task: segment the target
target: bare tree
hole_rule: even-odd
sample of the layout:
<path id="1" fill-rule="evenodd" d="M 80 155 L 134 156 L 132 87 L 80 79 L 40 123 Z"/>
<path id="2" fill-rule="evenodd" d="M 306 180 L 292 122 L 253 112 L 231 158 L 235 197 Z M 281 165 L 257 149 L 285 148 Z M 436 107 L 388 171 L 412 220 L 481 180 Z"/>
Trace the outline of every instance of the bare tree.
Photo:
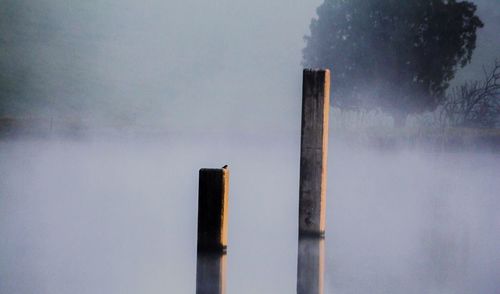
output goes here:
<path id="1" fill-rule="evenodd" d="M 440 112 L 440 120 L 451 126 L 474 127 L 495 127 L 500 121 L 500 61 L 496 60 L 491 70 L 484 69 L 484 80 L 481 81 L 467 82 L 460 86 L 454 88 L 446 98 L 442 105 Z"/>

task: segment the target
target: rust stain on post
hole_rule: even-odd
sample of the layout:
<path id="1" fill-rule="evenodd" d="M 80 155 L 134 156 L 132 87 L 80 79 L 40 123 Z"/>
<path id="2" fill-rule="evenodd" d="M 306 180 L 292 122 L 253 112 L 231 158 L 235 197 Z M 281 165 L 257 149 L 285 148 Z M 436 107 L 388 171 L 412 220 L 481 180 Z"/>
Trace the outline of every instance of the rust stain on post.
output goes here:
<path id="1" fill-rule="evenodd" d="M 229 170 L 225 167 L 220 169 L 201 169 L 199 172 L 199 187 L 198 210 L 198 246 L 197 244 L 198 253 L 203 252 L 208 252 L 221 253 L 225 252 L 227 247 L 228 215 Z"/>
<path id="2" fill-rule="evenodd" d="M 317 70 L 305 69 L 303 73 L 302 121 L 301 132 L 300 186 L 299 205 L 299 234 L 303 235 L 318 236 L 324 236 L 326 219 L 325 214 L 327 167 L 328 134 L 330 99 L 330 74 L 329 70 Z"/>

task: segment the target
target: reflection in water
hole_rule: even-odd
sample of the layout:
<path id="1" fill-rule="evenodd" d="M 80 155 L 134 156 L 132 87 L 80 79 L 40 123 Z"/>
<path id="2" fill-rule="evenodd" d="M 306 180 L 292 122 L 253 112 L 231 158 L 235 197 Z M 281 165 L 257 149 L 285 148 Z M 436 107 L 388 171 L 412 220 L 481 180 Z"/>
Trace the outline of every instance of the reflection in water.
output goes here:
<path id="1" fill-rule="evenodd" d="M 297 294 L 322 294 L 324 286 L 324 238 L 320 237 L 308 237 L 301 236 L 299 237 L 298 254 L 297 285 Z"/>
<path id="2" fill-rule="evenodd" d="M 194 194 L 195 171 L 199 166 L 228 160 L 234 167 L 234 201 L 231 210 L 234 247 L 227 257 L 226 293 L 249 294 L 259 293 L 288 294 L 297 292 L 297 245 L 297 222 L 297 192 L 296 144 L 285 140 L 268 148 L 269 139 L 219 141 L 209 136 L 205 138 L 187 138 L 165 142 L 150 141 L 68 142 L 16 141 L 0 142 L 0 293 L 74 294 L 97 293 L 195 293 L 196 257 L 195 210 L 197 200 Z M 350 149 L 333 139 L 334 149 L 329 177 L 329 195 L 336 199 L 327 203 L 329 239 L 325 240 L 325 260 L 324 293 L 414 294 L 443 293 L 465 294 L 476 293 L 500 293 L 499 277 L 500 239 L 500 200 L 500 155 L 471 153 L 463 154 L 423 154 L 415 151 L 385 152 Z M 260 211 L 259 216 L 251 219 L 249 211 Z M 214 151 L 214 158 L 207 159 L 208 151 Z"/>
<path id="3" fill-rule="evenodd" d="M 197 261 L 196 286 L 196 294 L 220 294 L 225 293 L 226 262 L 226 254 L 208 253 L 202 253 L 198 252 Z"/>

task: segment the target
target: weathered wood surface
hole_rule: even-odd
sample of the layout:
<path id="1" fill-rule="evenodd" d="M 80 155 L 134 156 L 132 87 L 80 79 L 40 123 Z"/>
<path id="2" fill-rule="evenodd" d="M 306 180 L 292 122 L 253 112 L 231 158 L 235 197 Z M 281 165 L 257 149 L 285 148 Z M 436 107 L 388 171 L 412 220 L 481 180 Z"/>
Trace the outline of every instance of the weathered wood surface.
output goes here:
<path id="1" fill-rule="evenodd" d="M 219 169 L 201 169 L 199 172 L 199 187 L 198 210 L 198 239 L 197 248 L 198 252 L 221 253 L 225 252 L 227 247 L 228 205 L 229 175 L 229 171 L 226 167 Z"/>
<path id="2" fill-rule="evenodd" d="M 315 236 L 324 236 L 326 218 L 325 217 L 326 186 L 327 168 L 328 132 L 330 100 L 330 74 L 329 70 L 312 70 L 306 69 L 303 73 L 302 123 L 301 130 L 300 186 L 299 205 L 299 234 Z"/>
<path id="3" fill-rule="evenodd" d="M 229 171 L 226 166 L 220 169 L 200 169 L 199 175 L 198 217 L 197 269 L 196 274 L 196 294 L 225 294 L 226 257 L 227 243 L 228 216 Z"/>

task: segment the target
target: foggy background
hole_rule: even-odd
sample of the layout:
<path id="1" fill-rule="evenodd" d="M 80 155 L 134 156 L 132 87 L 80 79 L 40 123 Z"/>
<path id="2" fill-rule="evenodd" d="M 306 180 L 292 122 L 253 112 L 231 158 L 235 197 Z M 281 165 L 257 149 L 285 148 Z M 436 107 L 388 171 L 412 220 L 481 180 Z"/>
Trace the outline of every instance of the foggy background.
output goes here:
<path id="1" fill-rule="evenodd" d="M 13 97 L 4 116 L 29 116 L 81 121 L 89 125 L 157 126 L 172 131 L 210 130 L 229 131 L 296 131 L 299 127 L 301 80 L 301 52 L 305 44 L 303 37 L 309 33 L 309 23 L 321 1 L 238 1 L 220 0 L 208 3 L 193 0 L 179 1 L 85 1 L 41 0 L 34 3 L 28 0 L 1 0 L 0 4 L 8 9 L 0 10 L 2 40 L 6 49 L 0 59 L 12 70 L 2 73 L 12 80 L 23 82 L 22 93 L 2 93 Z M 478 14 L 486 25 L 478 31 L 478 41 L 471 64 L 458 72 L 453 85 L 483 77 L 482 66 L 490 64 L 498 57 L 500 18 L 497 0 L 478 0 Z"/>
<path id="2" fill-rule="evenodd" d="M 80 3 L 54 0 L 43 0 L 35 4 L 27 3 L 31 11 L 20 11 L 18 31 L 12 38 L 21 42 L 34 62 L 32 82 L 36 87 L 33 92 L 47 101 L 46 106 L 38 108 L 26 106 L 30 112 L 59 117 L 66 116 L 109 122 L 117 122 L 125 124 L 157 124 L 172 130 L 215 129 L 228 131 L 298 129 L 299 121 L 296 116 L 300 109 L 298 97 L 301 87 L 301 73 L 300 62 L 304 36 L 319 1 L 305 3 L 301 1 L 222 1 L 208 2 L 188 0 L 184 1 L 88 1 Z M 36 33 L 36 38 L 30 34 L 33 29 Z M 38 37 L 42 32 L 48 37 Z"/>
<path id="3" fill-rule="evenodd" d="M 81 121 L 97 129 L 107 126 L 159 127 L 173 133 L 165 138 L 104 138 L 92 135 L 76 140 L 60 139 L 0 140 L 0 293 L 194 293 L 196 277 L 196 220 L 198 168 L 231 165 L 227 293 L 295 293 L 296 282 L 300 107 L 302 71 L 300 63 L 304 37 L 319 1 L 140 1 L 4 1 L 0 4 L 14 8 L 0 11 L 4 63 L 24 65 L 1 74 L 18 78 L 27 84 L 4 116 L 29 116 Z M 327 216 L 325 293 L 499 293 L 500 241 L 499 225 L 500 157 L 493 153 L 477 152 L 440 153 L 409 150 L 383 150 L 350 146 L 335 132 L 330 134 Z M 475 77 L 483 64 L 489 64 L 498 55 L 500 18 L 497 0 L 475 1 L 485 27 L 479 30 L 477 47 L 471 63 L 457 74 L 456 83 Z"/>

